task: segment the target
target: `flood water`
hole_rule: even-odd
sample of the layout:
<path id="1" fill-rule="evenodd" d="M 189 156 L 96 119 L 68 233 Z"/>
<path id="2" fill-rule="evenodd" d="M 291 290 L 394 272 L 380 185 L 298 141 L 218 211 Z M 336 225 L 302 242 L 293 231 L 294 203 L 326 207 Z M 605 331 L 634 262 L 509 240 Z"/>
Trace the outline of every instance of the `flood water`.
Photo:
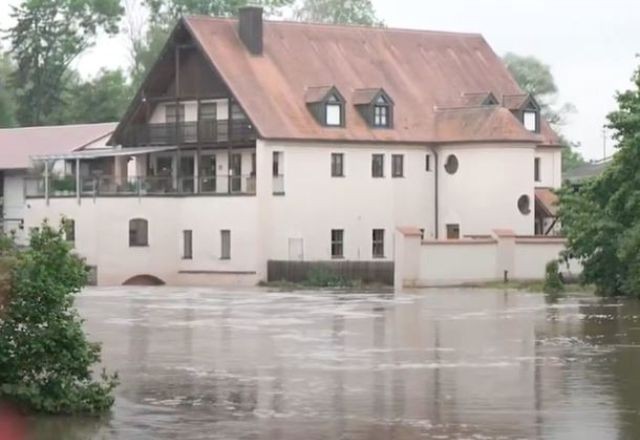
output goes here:
<path id="1" fill-rule="evenodd" d="M 92 339 L 103 341 L 103 364 L 119 372 L 121 381 L 112 415 L 103 419 L 37 418 L 30 421 L 33 439 L 463 439 L 640 439 L 640 302 L 605 302 L 589 297 L 568 298 L 555 303 L 546 302 L 544 295 L 486 290 L 424 290 L 401 295 L 339 294 L 308 292 L 283 293 L 260 290 L 149 288 L 89 289 L 76 301 Z"/>

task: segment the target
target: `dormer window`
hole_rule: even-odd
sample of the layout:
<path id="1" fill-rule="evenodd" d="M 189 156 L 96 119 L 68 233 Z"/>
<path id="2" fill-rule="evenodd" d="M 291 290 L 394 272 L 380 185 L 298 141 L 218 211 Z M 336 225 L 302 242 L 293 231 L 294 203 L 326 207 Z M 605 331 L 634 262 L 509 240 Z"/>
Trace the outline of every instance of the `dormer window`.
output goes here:
<path id="1" fill-rule="evenodd" d="M 389 104 L 384 96 L 380 95 L 376 101 L 374 108 L 374 112 L 373 125 L 377 127 L 389 127 Z"/>
<path id="2" fill-rule="evenodd" d="M 323 86 L 321 87 L 313 87 L 307 88 L 305 98 L 307 106 L 310 111 L 319 124 L 326 127 L 343 127 L 345 124 L 345 100 L 335 86 Z"/>
<path id="3" fill-rule="evenodd" d="M 393 102 L 387 93 L 383 89 L 377 88 L 372 89 L 359 89 L 354 92 L 353 99 L 354 104 L 363 118 L 364 118 L 369 126 L 375 128 L 391 128 L 393 125 Z"/>
<path id="4" fill-rule="evenodd" d="M 338 97 L 334 94 L 329 96 L 325 105 L 325 124 L 328 126 L 342 126 L 342 118 L 343 106 Z"/>
<path id="5" fill-rule="evenodd" d="M 523 113 L 523 123 L 525 127 L 528 131 L 535 132 L 537 131 L 537 117 L 538 113 L 536 111 L 532 110 L 525 110 Z"/>
<path id="6" fill-rule="evenodd" d="M 528 94 L 518 94 L 514 95 L 505 95 L 503 98 L 503 105 L 511 111 L 521 122 L 526 130 L 537 133 L 540 131 L 540 107 L 532 95 Z"/>

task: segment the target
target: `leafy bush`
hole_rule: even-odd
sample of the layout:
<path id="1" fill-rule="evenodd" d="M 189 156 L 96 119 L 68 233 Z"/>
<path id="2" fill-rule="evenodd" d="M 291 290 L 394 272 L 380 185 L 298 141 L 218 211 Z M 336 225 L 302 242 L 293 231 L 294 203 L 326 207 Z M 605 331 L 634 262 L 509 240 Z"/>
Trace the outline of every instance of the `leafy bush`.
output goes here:
<path id="1" fill-rule="evenodd" d="M 107 375 L 103 370 L 100 380 L 92 377 L 91 366 L 100 361 L 100 345 L 88 342 L 82 328 L 82 320 L 73 306 L 74 297 L 86 283 L 87 275 L 84 263 L 72 254 L 61 230 L 55 230 L 45 223 L 42 227 L 31 234 L 29 247 L 21 251 L 14 250 L 9 253 L 14 262 L 11 269 L 11 286 L 9 298 L 0 314 L 0 400 L 7 400 L 26 410 L 49 413 L 98 413 L 109 409 L 115 401 L 111 393 L 117 384 L 117 375 Z"/>
<path id="2" fill-rule="evenodd" d="M 564 291 L 564 286 L 559 270 L 559 263 L 557 260 L 553 260 L 547 263 L 545 271 L 545 279 L 543 289 L 545 293 L 556 295 Z"/>
<path id="3" fill-rule="evenodd" d="M 349 287 L 353 284 L 343 277 L 336 274 L 325 268 L 316 267 L 310 271 L 304 284 L 313 287 L 326 287 L 330 288 L 341 287 Z"/>

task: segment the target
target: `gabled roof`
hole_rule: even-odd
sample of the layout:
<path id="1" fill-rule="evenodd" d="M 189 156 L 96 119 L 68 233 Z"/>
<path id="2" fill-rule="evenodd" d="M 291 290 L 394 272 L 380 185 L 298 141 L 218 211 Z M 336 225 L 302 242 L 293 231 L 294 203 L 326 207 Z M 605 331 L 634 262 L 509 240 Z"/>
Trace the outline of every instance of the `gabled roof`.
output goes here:
<path id="1" fill-rule="evenodd" d="M 370 104 L 380 96 L 382 95 L 389 103 L 389 104 L 393 104 L 393 99 L 381 88 L 364 88 L 362 89 L 358 89 L 353 92 L 351 99 L 351 103 L 354 105 L 366 105 Z"/>
<path id="2" fill-rule="evenodd" d="M 31 165 L 30 157 L 37 156 L 69 153 L 91 147 L 104 146 L 116 127 L 117 123 L 102 123 L 96 124 L 49 126 L 0 129 L 0 169 L 9 170 L 28 169 Z"/>
<path id="3" fill-rule="evenodd" d="M 177 27 L 186 29 L 206 59 L 223 80 L 255 126 L 261 138 L 295 140 L 419 143 L 439 143 L 442 121 L 436 108 L 438 103 L 459 101 L 463 94 L 483 90 L 489 91 L 496 96 L 515 95 L 523 93 L 509 72 L 481 35 L 471 34 L 268 21 L 264 22 L 264 50 L 261 56 L 252 55 L 241 42 L 237 30 L 238 20 L 193 16 L 184 18 Z M 369 126 L 359 115 L 352 98 L 361 103 L 365 89 L 384 89 L 395 102 L 393 127 L 387 130 L 377 130 Z M 345 127 L 326 128 L 318 124 L 307 106 L 333 86 L 346 98 Z M 517 133 L 517 139 L 508 138 L 515 132 L 510 122 L 501 134 L 497 126 L 491 129 L 491 141 L 500 138 L 506 141 L 518 140 L 540 144 L 545 140 L 538 135 Z M 508 116 L 518 123 L 514 116 L 499 112 L 499 117 L 506 120 Z M 481 142 L 480 135 L 467 132 L 476 140 Z M 462 131 L 456 137 L 465 140 Z"/>
<path id="4" fill-rule="evenodd" d="M 314 87 L 308 87 L 305 94 L 305 102 L 308 104 L 318 103 L 324 101 L 330 94 L 334 94 L 338 96 L 342 100 L 344 99 L 339 91 L 333 86 L 318 86 Z"/>

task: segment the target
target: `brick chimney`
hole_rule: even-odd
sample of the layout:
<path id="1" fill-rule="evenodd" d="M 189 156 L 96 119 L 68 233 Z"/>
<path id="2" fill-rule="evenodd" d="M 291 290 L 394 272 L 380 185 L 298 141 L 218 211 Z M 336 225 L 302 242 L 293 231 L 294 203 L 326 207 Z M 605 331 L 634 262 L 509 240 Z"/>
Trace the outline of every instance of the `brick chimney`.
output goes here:
<path id="1" fill-rule="evenodd" d="M 254 55 L 262 55 L 263 49 L 263 10 L 261 7 L 253 6 L 239 8 L 239 19 L 238 30 L 240 38 L 249 51 Z"/>

